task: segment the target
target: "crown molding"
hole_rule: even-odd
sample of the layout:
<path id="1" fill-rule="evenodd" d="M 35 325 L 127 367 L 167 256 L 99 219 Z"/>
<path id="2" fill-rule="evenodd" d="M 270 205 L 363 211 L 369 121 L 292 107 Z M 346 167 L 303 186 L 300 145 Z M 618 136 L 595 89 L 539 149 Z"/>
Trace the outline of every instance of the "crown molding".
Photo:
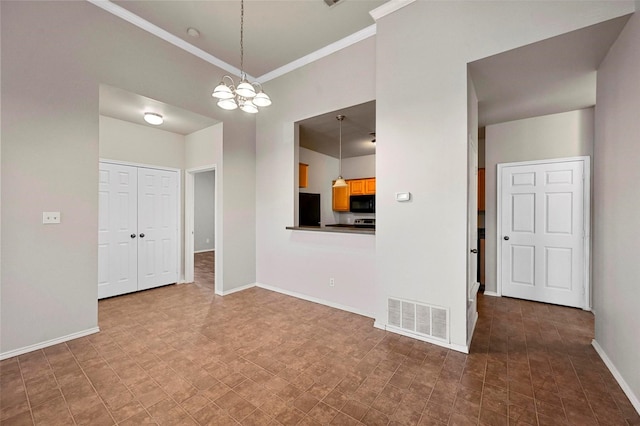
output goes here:
<path id="1" fill-rule="evenodd" d="M 293 61 L 261 76 L 256 79 L 259 83 L 264 83 L 323 58 L 329 55 L 352 45 L 376 34 L 376 23 L 322 48 L 303 57 Z"/>
<path id="2" fill-rule="evenodd" d="M 390 0 L 389 2 L 385 3 L 373 10 L 369 12 L 373 19 L 377 21 L 381 18 L 394 12 L 416 1 L 417 0 Z"/>
<path id="3" fill-rule="evenodd" d="M 237 68 L 174 35 L 122 7 L 107 0 L 85 0 L 90 3 L 150 33 L 202 59 L 207 62 L 224 70 L 236 76 L 240 76 L 241 71 Z M 249 80 L 264 83 L 318 60 L 376 34 L 376 23 L 296 60 L 256 78 L 248 74 L 246 75 Z M 408 3 L 416 0 L 398 0 L 394 1 Z M 369 13 L 377 12 L 382 6 Z"/>
<path id="4" fill-rule="evenodd" d="M 117 5 L 108 0 L 85 0 L 90 3 L 130 23 L 166 41 L 223 70 L 236 76 L 240 76 L 241 71 L 237 68 L 193 45 L 157 26 L 120 6 Z M 255 80 L 255 78 L 247 74 L 248 80 Z"/>

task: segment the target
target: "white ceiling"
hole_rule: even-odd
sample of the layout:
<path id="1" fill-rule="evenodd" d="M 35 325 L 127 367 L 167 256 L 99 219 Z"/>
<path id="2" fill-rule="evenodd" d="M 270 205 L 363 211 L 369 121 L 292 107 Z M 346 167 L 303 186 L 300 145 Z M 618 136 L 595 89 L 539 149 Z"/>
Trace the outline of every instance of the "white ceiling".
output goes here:
<path id="1" fill-rule="evenodd" d="M 475 86 L 479 101 L 479 125 L 481 126 L 578 109 L 596 105 L 596 71 L 611 46 L 628 20 L 629 16 L 625 16 L 545 40 L 470 63 L 469 70 Z"/>
<path id="2" fill-rule="evenodd" d="M 218 123 L 215 119 L 203 116 L 190 111 L 114 87 L 106 85 L 101 85 L 99 91 L 99 111 L 101 115 L 183 135 L 187 135 Z M 143 118 L 144 112 L 151 112 L 162 115 L 164 119 L 164 123 L 158 126 L 148 124 Z"/>
<path id="3" fill-rule="evenodd" d="M 369 12 L 388 0 L 344 0 L 330 7 L 322 0 L 244 0 L 244 69 L 247 74 L 258 77 L 340 40 L 375 23 Z M 240 68 L 240 0 L 194 1 L 170 1 L 128 0 L 113 2 L 125 9 L 231 65 Z M 188 36 L 187 29 L 191 27 L 196 28 L 200 33 L 199 39 Z"/>
<path id="4" fill-rule="evenodd" d="M 375 100 L 362 104 L 324 114 L 298 122 L 299 126 L 299 146 L 337 158 L 339 157 L 340 123 L 336 116 L 345 115 L 342 125 L 342 157 L 347 158 L 375 154 L 375 144 L 371 142 L 375 137 L 369 133 L 375 133 Z"/>
<path id="5" fill-rule="evenodd" d="M 596 70 L 629 17 L 623 17 L 473 62 L 468 66 L 479 98 L 479 126 L 588 107 L 595 104 Z M 245 72 L 258 78 L 368 27 L 375 23 L 368 13 L 387 0 L 343 0 L 330 7 L 322 0 L 245 0 Z M 239 41 L 240 4 L 239 0 L 165 1 L 118 0 L 114 3 L 143 19 L 232 66 L 240 68 Z M 358 106 L 352 111 L 335 111 L 301 122 L 301 145 L 337 157 L 337 114 L 342 113 L 348 116 L 343 125 L 343 157 L 372 154 L 368 132 L 375 132 L 375 107 Z M 136 122 L 140 121 L 140 108 L 148 99 L 136 100 L 136 107 L 127 106 L 121 97 L 123 108 L 131 113 L 118 112 L 119 106 L 105 107 L 105 115 Z M 200 38 L 192 38 L 185 33 L 190 26 L 200 31 Z M 174 132 L 188 134 L 188 114 L 184 114 L 184 127 Z M 359 146 L 350 147 L 352 138 Z M 161 105 L 167 111 L 171 106 Z"/>

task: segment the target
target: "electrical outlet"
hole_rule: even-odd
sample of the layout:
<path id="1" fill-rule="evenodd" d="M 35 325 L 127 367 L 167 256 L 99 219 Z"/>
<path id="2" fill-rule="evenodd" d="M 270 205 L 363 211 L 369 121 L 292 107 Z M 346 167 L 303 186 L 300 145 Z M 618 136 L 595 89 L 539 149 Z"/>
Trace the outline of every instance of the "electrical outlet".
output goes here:
<path id="1" fill-rule="evenodd" d="M 334 278 L 330 278 L 329 281 L 329 285 L 330 287 L 334 287 L 335 286 L 335 282 Z"/>
<path id="2" fill-rule="evenodd" d="M 59 224 L 60 222 L 60 212 L 43 212 L 43 216 L 42 223 L 45 224 Z"/>

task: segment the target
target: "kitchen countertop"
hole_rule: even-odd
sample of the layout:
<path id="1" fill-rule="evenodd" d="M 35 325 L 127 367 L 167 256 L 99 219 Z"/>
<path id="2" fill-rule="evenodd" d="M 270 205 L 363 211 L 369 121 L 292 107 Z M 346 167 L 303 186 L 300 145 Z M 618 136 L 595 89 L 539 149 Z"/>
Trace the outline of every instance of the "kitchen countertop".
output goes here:
<path id="1" fill-rule="evenodd" d="M 287 230 L 319 232 L 340 233 L 362 234 L 367 235 L 375 235 L 375 229 L 369 228 L 365 228 L 353 226 L 325 226 L 319 227 L 305 226 L 299 227 L 291 226 L 286 228 Z"/>

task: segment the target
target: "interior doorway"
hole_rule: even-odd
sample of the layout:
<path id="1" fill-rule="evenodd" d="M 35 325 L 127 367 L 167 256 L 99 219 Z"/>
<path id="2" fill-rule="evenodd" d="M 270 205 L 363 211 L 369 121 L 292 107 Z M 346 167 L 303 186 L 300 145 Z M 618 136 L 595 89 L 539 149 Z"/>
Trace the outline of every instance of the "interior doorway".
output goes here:
<path id="1" fill-rule="evenodd" d="M 498 267 L 498 294 L 519 298 L 586 309 L 590 309 L 589 287 L 590 171 L 590 157 L 576 157 L 524 162 L 497 164 L 498 180 L 497 255 Z"/>
<path id="2" fill-rule="evenodd" d="M 201 286 L 214 289 L 218 295 L 221 287 L 220 279 L 216 279 L 220 271 L 216 271 L 217 260 L 220 250 L 219 225 L 217 215 L 219 205 L 218 200 L 218 182 L 215 165 L 201 167 L 186 170 L 185 175 L 185 282 L 192 282 Z"/>

